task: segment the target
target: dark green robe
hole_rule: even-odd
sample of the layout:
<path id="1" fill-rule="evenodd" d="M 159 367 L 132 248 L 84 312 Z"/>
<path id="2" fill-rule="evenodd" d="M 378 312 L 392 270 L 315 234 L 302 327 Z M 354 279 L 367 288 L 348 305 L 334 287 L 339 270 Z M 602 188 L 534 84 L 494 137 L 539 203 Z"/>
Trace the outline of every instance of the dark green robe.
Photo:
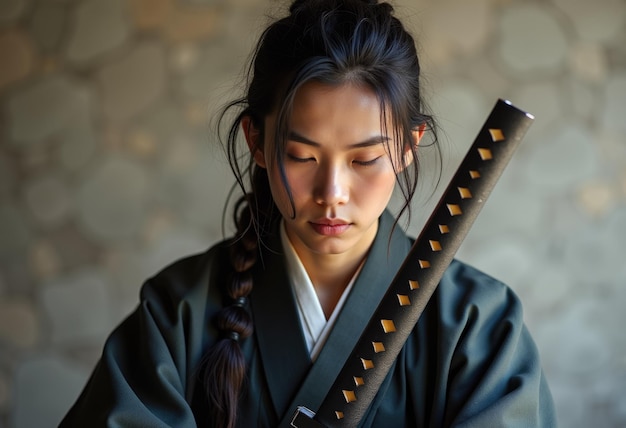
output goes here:
<path id="1" fill-rule="evenodd" d="M 360 425 L 367 427 L 523 427 L 556 426 L 553 402 L 540 365 L 537 349 L 523 323 L 521 305 L 513 292 L 500 282 L 458 261 L 450 265 Z M 224 302 L 223 288 L 228 280 L 228 242 L 223 242 L 205 253 L 178 261 L 147 281 L 143 287 L 139 306 L 108 338 L 102 356 L 84 390 L 61 424 L 62 427 L 185 427 L 206 426 L 206 399 L 199 372 L 202 357 L 218 336 L 211 321 Z M 369 255 L 317 360 L 312 364 L 304 340 L 294 298 L 286 272 L 278 235 L 271 239 L 255 269 L 255 285 L 249 301 L 254 323 L 254 335 L 241 343 L 248 365 L 248 377 L 240 404 L 238 427 L 275 427 L 300 404 L 315 409 L 323 399 L 315 391 L 327 391 L 367 321 L 410 248 L 412 241 L 397 227 L 389 241 L 393 220 L 387 212 L 381 218 L 378 233 Z M 297 395 L 302 383 L 308 387 Z"/>

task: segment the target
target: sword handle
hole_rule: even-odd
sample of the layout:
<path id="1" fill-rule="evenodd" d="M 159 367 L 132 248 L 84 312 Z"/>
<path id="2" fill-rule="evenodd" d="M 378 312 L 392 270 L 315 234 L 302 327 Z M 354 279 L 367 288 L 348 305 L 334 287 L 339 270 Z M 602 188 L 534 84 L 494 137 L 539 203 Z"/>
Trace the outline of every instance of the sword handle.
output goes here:
<path id="1" fill-rule="evenodd" d="M 342 369 L 316 414 L 307 409 L 297 411 L 291 425 L 299 428 L 340 427 L 356 427 L 367 410 L 389 370 L 418 320 L 425 306 L 515 150 L 533 120 L 533 116 L 516 108 L 509 101 L 498 100 L 429 219 L 425 225 Z"/>

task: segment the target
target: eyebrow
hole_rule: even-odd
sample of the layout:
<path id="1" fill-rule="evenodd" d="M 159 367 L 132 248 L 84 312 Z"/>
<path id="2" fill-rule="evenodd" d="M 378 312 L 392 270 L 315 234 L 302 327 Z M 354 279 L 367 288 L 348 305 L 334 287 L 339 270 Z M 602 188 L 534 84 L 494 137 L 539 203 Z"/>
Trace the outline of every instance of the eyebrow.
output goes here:
<path id="1" fill-rule="evenodd" d="M 353 144 L 348 147 L 352 148 L 360 148 L 373 146 L 381 144 L 390 140 L 390 137 L 379 136 L 375 136 L 363 141 Z M 308 145 L 316 147 L 320 147 L 322 145 L 319 143 L 311 140 L 291 130 L 288 135 L 289 140 Z"/>

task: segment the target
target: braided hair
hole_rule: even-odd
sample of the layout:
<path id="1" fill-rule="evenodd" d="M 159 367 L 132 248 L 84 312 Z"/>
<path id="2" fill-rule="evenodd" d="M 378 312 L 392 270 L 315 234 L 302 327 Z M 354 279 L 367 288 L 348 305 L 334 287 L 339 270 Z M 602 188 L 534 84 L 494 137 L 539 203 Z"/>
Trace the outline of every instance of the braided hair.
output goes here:
<path id="1" fill-rule="evenodd" d="M 212 426 L 230 428 L 235 427 L 239 395 L 246 375 L 245 359 L 238 343 L 252 334 L 252 320 L 246 309 L 247 298 L 253 287 L 252 269 L 259 256 L 260 244 L 280 219 L 280 214 L 272 199 L 266 170 L 256 165 L 251 155 L 237 143 L 238 133 L 246 117 L 259 132 L 258 147 L 252 147 L 250 151 L 261 150 L 273 154 L 288 195 L 291 195 L 283 166 L 285 144 L 288 133 L 288 124 L 296 92 L 305 82 L 316 81 L 331 85 L 346 83 L 364 84 L 376 92 L 381 108 L 381 125 L 386 123 L 385 113 L 390 116 L 395 141 L 401 141 L 397 148 L 399 156 L 406 148 L 412 151 L 414 162 L 398 171 L 397 179 L 404 201 L 396 220 L 406 212 L 410 215 L 410 204 L 417 185 L 418 160 L 412 132 L 424 124 L 436 144 L 435 124 L 423 105 L 420 88 L 420 68 L 414 40 L 394 15 L 392 6 L 385 2 L 358 0 L 295 0 L 290 6 L 288 15 L 272 23 L 261 35 L 249 66 L 247 91 L 243 97 L 230 103 L 223 112 L 220 121 L 231 108 L 239 108 L 239 113 L 228 129 L 226 147 L 230 164 L 243 195 L 235 206 L 234 221 L 237 231 L 231 247 L 232 280 L 225 286 L 230 302 L 218 315 L 215 321 L 223 336 L 207 352 L 204 362 L 205 383 L 209 403 Z M 276 128 L 272 142 L 264 139 L 264 119 L 272 112 L 278 112 Z M 295 208 L 292 201 L 292 212 L 295 217 Z"/>

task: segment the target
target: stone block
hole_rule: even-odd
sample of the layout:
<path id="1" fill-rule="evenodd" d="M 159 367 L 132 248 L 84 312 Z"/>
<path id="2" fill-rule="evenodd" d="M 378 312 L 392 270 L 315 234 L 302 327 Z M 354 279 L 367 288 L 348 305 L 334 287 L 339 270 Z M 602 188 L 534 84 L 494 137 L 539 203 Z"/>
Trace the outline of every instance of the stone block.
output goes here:
<path id="1" fill-rule="evenodd" d="M 106 275 L 95 269 L 84 268 L 62 276 L 58 277 L 43 284 L 40 296 L 45 315 L 50 321 L 50 339 L 53 344 L 64 346 L 80 345 L 86 343 L 102 343 L 112 328 L 110 300 L 108 289 L 109 283 Z"/>
<path id="2" fill-rule="evenodd" d="M 15 373 L 15 409 L 12 419 L 12 427 L 17 428 L 48 427 L 57 426 L 71 405 L 75 401 L 87 378 L 88 372 L 83 368 L 77 367 L 64 359 L 55 355 L 40 355 L 20 363 Z"/>

